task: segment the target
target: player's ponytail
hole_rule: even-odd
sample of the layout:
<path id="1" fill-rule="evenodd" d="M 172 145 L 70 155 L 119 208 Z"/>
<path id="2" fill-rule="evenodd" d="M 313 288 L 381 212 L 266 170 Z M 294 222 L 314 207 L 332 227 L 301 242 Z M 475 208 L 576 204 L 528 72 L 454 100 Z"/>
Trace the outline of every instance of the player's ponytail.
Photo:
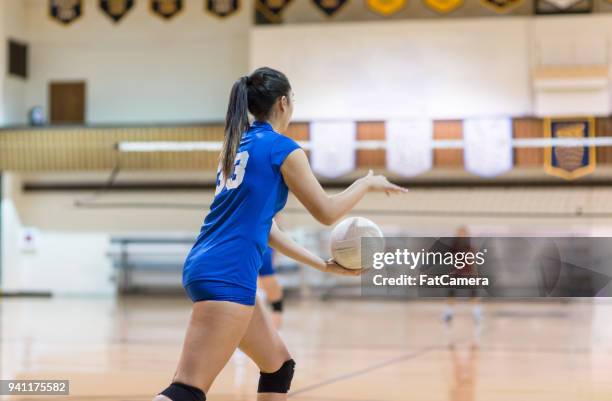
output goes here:
<path id="1" fill-rule="evenodd" d="M 248 77 L 244 76 L 235 82 L 231 91 L 226 117 L 225 130 L 225 136 L 220 158 L 221 171 L 224 177 L 229 177 L 232 173 L 234 162 L 242 135 L 249 128 L 248 111 Z"/>
<path id="2" fill-rule="evenodd" d="M 259 122 L 267 120 L 276 101 L 283 96 L 289 96 L 291 89 L 288 79 L 282 72 L 266 67 L 256 69 L 250 76 L 244 76 L 234 83 L 230 95 L 225 126 L 225 136 L 220 158 L 221 171 L 224 177 L 229 177 L 232 173 L 236 155 L 243 133 L 249 129 L 249 122 L 248 115 L 249 111 Z"/>

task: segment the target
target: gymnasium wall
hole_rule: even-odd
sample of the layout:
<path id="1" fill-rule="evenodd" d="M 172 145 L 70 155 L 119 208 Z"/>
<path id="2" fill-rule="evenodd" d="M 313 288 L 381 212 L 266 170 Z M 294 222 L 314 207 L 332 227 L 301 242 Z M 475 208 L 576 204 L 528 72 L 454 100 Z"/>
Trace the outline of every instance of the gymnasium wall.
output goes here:
<path id="1" fill-rule="evenodd" d="M 32 77 L 28 83 L 26 99 L 27 106 L 42 105 L 47 110 L 47 84 L 53 80 L 85 80 L 87 84 L 87 98 L 86 121 L 92 124 L 119 123 L 146 123 L 220 120 L 225 112 L 229 87 L 237 77 L 246 73 L 248 66 L 248 32 L 252 18 L 251 1 L 244 1 L 241 9 L 233 17 L 222 20 L 205 12 L 201 0 L 186 0 L 183 11 L 170 21 L 163 20 L 149 10 L 147 1 L 137 1 L 128 15 L 116 25 L 97 8 L 97 0 L 84 0 L 84 15 L 69 26 L 64 26 L 49 18 L 46 3 L 39 0 L 16 0 L 26 2 L 27 22 L 32 55 Z"/>
<path id="2" fill-rule="evenodd" d="M 508 114 L 517 115 L 528 114 L 530 109 L 528 63 L 527 20 L 521 18 L 441 21 L 402 21 L 367 23 L 350 23 L 322 25 L 296 25 L 254 28 L 251 35 L 251 67 L 260 65 L 266 62 L 285 71 L 292 81 L 296 95 L 296 118 L 304 120 L 323 119 L 340 119 L 377 120 L 388 118 L 411 118 L 428 117 L 440 119 L 461 118 L 479 114 L 498 115 Z"/>
<path id="3" fill-rule="evenodd" d="M 20 125 L 26 122 L 27 109 L 25 100 L 26 82 L 24 79 L 8 75 L 7 68 L 7 39 L 13 39 L 22 42 L 26 42 L 28 37 L 26 25 L 25 4 L 24 0 L 2 0 L 0 11 L 0 120 L 0 125 Z"/>
<path id="4" fill-rule="evenodd" d="M 139 2 L 120 23 L 115 24 L 97 9 L 97 0 L 86 0 L 82 17 L 67 27 L 51 19 L 39 0 L 5 0 L 4 14 L 10 14 L 15 35 L 26 36 L 31 45 L 31 76 L 27 83 L 8 81 L 4 85 L 13 100 L 5 109 L 5 124 L 24 122 L 27 109 L 39 104 L 47 109 L 48 83 L 54 80 L 85 80 L 87 84 L 87 123 L 96 124 L 219 121 L 223 119 L 230 85 L 237 78 L 255 66 L 268 65 L 284 70 L 292 80 L 297 97 L 296 118 L 300 120 L 350 118 L 362 121 L 399 117 L 423 117 L 451 119 L 482 115 L 535 115 L 531 76 L 533 67 L 545 63 L 567 63 L 581 65 L 608 65 L 612 32 L 612 14 L 558 17 L 534 17 L 514 16 L 487 18 L 405 20 L 252 26 L 252 3 L 246 1 L 235 15 L 222 20 L 204 12 L 201 0 L 187 0 L 184 11 L 172 20 L 165 21 L 152 14 L 146 2 Z M 572 32 L 572 38 L 557 39 L 563 32 Z M 600 115 L 602 107 L 593 107 Z"/>
<path id="5" fill-rule="evenodd" d="M 296 119 L 337 119 L 378 120 L 388 118 L 408 118 L 461 119 L 466 117 L 508 115 L 515 117 L 535 114 L 533 102 L 532 69 L 545 63 L 560 66 L 609 65 L 609 48 L 612 41 L 612 16 L 603 14 L 595 16 L 487 18 L 437 21 L 423 20 L 330 24 L 302 24 L 256 27 L 251 32 L 251 67 L 267 63 L 286 72 L 292 81 L 297 98 Z M 599 113 L 602 105 L 594 103 L 592 109 Z M 609 85 L 602 90 L 610 94 Z"/>

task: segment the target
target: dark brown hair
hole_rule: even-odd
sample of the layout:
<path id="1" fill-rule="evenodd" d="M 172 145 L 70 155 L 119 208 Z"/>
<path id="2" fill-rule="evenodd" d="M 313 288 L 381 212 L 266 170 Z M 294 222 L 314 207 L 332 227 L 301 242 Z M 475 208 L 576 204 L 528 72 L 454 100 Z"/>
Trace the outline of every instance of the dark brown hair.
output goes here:
<path id="1" fill-rule="evenodd" d="M 281 72 L 267 67 L 263 67 L 254 71 L 251 75 L 242 77 L 235 82 L 231 90 L 225 125 L 225 136 L 220 158 L 221 171 L 224 177 L 228 177 L 232 172 L 236 155 L 242 136 L 249 128 L 248 111 L 259 121 L 264 121 L 268 119 L 272 108 L 278 98 L 289 95 L 291 87 L 287 77 Z"/>

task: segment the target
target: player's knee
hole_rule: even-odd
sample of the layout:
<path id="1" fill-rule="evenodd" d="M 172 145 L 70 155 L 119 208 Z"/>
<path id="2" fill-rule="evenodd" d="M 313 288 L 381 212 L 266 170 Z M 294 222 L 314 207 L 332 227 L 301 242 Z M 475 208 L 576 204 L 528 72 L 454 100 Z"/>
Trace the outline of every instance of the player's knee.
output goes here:
<path id="1" fill-rule="evenodd" d="M 293 378 L 295 366 L 295 361 L 292 359 L 288 359 L 276 372 L 268 373 L 261 372 L 259 382 L 258 393 L 288 393 Z"/>
<path id="2" fill-rule="evenodd" d="M 274 313 L 275 312 L 282 313 L 283 311 L 284 301 L 283 303 L 283 298 L 281 298 L 278 300 L 270 303 L 270 305 Z"/>
<path id="3" fill-rule="evenodd" d="M 178 382 L 174 382 L 167 388 L 158 395 L 168 398 L 173 401 L 205 401 L 206 397 L 203 391 L 198 388 Z"/>

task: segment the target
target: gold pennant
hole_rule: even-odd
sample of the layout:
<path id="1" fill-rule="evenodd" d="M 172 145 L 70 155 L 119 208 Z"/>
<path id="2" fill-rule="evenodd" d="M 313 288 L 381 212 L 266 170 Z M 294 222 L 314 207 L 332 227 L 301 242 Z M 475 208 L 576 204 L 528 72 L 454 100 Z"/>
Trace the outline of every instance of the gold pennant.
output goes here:
<path id="1" fill-rule="evenodd" d="M 523 3 L 523 0 L 481 0 L 481 4 L 490 9 L 498 13 L 505 13 L 517 7 Z"/>
<path id="2" fill-rule="evenodd" d="M 575 179 L 591 173 L 595 170 L 596 162 L 596 151 L 595 146 L 578 146 L 557 145 L 544 148 L 545 156 L 544 166 L 547 173 L 569 180 Z M 557 138 L 561 139 L 566 138 L 583 139 L 595 137 L 595 122 L 593 117 L 578 117 L 576 118 L 548 118 L 544 120 L 545 128 L 545 137 L 550 138 Z"/>
<path id="3" fill-rule="evenodd" d="M 373 11 L 384 16 L 388 16 L 393 14 L 405 7 L 407 0 L 366 0 L 367 6 Z"/>
<path id="4" fill-rule="evenodd" d="M 161 17 L 166 19 L 170 19 L 178 14 L 183 8 L 183 0 L 150 0 L 151 4 L 151 10 L 157 15 Z"/>
<path id="5" fill-rule="evenodd" d="M 134 0 L 100 0 L 99 5 L 103 12 L 109 16 L 114 22 L 118 22 L 131 10 L 134 5 Z"/>
<path id="6" fill-rule="evenodd" d="M 128 7 L 128 1 L 126 0 L 108 0 L 108 9 L 110 14 L 114 16 L 119 16 L 125 13 Z"/>
<path id="7" fill-rule="evenodd" d="M 448 13 L 453 11 L 459 7 L 463 4 L 463 0 L 424 0 L 425 4 L 432 9 L 437 12 L 442 13 Z"/>

